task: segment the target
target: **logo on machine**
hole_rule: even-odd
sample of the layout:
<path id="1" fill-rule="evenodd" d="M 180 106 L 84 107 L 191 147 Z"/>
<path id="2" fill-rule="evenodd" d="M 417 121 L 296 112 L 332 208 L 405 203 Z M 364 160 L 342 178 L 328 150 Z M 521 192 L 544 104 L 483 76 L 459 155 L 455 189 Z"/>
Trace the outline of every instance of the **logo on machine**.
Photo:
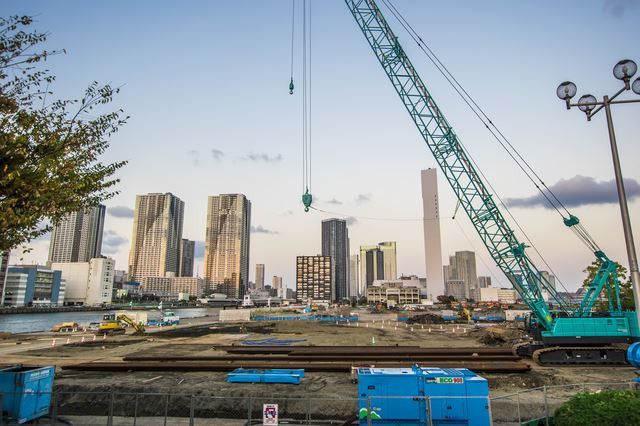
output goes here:
<path id="1" fill-rule="evenodd" d="M 460 384 L 464 383 L 464 378 L 458 377 L 440 377 L 436 378 L 435 382 L 439 384 Z"/>

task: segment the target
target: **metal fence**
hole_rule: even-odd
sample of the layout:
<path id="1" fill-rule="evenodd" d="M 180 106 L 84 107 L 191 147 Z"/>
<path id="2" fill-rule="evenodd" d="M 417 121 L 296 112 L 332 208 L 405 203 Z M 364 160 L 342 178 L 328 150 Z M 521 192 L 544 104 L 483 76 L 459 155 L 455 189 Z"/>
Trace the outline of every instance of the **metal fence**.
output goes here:
<path id="1" fill-rule="evenodd" d="M 510 394 L 490 397 L 372 397 L 364 399 L 350 398 L 309 398 L 254 396 L 218 396 L 194 394 L 55 391 L 51 394 L 31 393 L 29 398 L 50 397 L 50 419 L 41 419 L 38 424 L 57 424 L 124 426 L 170 425 L 209 426 L 263 424 L 263 404 L 277 404 L 280 423 L 296 425 L 352 425 L 359 424 L 376 425 L 379 413 L 387 412 L 401 399 L 411 399 L 410 403 L 420 417 L 420 424 L 432 425 L 432 408 L 446 399 L 466 399 L 469 406 L 474 405 L 474 414 L 480 414 L 484 409 L 494 425 L 518 425 L 538 419 L 540 425 L 549 425 L 549 419 L 557 408 L 578 392 L 598 391 L 608 389 L 635 389 L 635 382 L 618 383 L 585 383 L 534 388 Z M 0 420 L 0 426 L 16 424 L 15 419 L 5 418 Z M 0 394 L 0 406 L 9 394 Z"/>

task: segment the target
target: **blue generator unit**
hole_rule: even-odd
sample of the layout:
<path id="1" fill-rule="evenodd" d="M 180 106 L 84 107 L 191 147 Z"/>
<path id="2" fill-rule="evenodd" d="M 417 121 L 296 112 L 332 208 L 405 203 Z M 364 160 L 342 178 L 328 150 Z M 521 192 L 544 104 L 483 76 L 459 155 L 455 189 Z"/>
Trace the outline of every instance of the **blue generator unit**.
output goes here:
<path id="1" fill-rule="evenodd" d="M 361 368 L 357 370 L 359 398 L 359 417 L 361 425 L 366 425 L 370 416 L 372 424 L 401 426 L 418 425 L 477 426 L 489 426 L 491 422 L 487 380 L 467 369 L 459 368 L 427 368 L 416 366 L 410 368 Z"/>
<path id="2" fill-rule="evenodd" d="M 43 367 L 25 367 L 21 365 L 16 365 L 0 369 L 0 392 L 2 396 L 2 413 L 8 415 L 11 423 L 16 422 L 20 424 L 47 415 L 49 411 L 55 370 L 53 366 Z"/>

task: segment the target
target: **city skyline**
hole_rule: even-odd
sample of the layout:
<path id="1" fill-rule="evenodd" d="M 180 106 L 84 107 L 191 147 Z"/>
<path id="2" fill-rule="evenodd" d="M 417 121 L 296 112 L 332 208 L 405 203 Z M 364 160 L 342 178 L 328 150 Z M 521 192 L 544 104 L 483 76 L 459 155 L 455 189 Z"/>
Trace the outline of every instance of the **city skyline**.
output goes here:
<path id="1" fill-rule="evenodd" d="M 117 265 L 127 265 L 134 195 L 153 191 L 178 193 L 188 206 L 183 237 L 197 241 L 196 269 L 202 274 L 206 198 L 210 193 L 233 192 L 244 193 L 256 205 L 250 257 L 266 264 L 290 286 L 296 277 L 290 261 L 299 253 L 316 253 L 320 237 L 314 234 L 318 222 L 331 216 L 349 220 L 352 248 L 374 241 L 396 240 L 404 250 L 398 258 L 398 272 L 424 275 L 423 240 L 419 238 L 422 218 L 418 171 L 435 165 L 340 1 L 315 7 L 314 29 L 317 52 L 335 51 L 339 67 L 315 57 L 319 72 L 314 72 L 314 181 L 311 189 L 319 209 L 340 213 L 303 212 L 300 205 L 298 132 L 299 97 L 288 95 L 288 29 L 272 24 L 288 13 L 288 5 L 277 2 L 254 3 L 248 16 L 245 8 L 231 4 L 209 5 L 201 2 L 188 9 L 169 4 L 155 10 L 156 24 L 171 26 L 176 18 L 192 23 L 167 43 L 144 46 L 137 35 L 146 22 L 147 8 L 133 5 L 124 15 L 121 7 L 82 3 L 72 10 L 37 1 L 3 3 L 8 12 L 38 15 L 38 27 L 51 33 L 48 43 L 54 48 L 66 48 L 67 54 L 46 63 L 58 77 L 55 87 L 58 95 L 73 98 L 93 79 L 124 85 L 117 102 L 134 117 L 114 138 L 106 159 L 128 159 L 131 163 L 119 172 L 121 193 L 108 202 L 103 253 L 115 257 Z M 612 182 L 605 123 L 600 117 L 587 124 L 579 114 L 566 114 L 554 93 L 559 82 L 574 77 L 580 91 L 606 92 L 616 84 L 610 74 L 612 64 L 630 55 L 628 48 L 616 42 L 615 27 L 625 26 L 634 38 L 640 30 L 634 24 L 634 13 L 613 14 L 602 2 L 549 4 L 509 4 L 509 24 L 500 17 L 504 4 L 489 0 L 481 10 L 450 4 L 398 3 L 404 14 L 415 17 L 416 28 L 495 120 L 551 186 L 560 183 L 572 211 L 585 223 L 609 257 L 627 265 L 615 195 L 597 199 L 590 194 Z M 506 163 L 504 154 L 423 59 L 404 34 L 399 35 L 441 108 L 501 196 L 522 201 L 511 210 L 568 289 L 580 287 L 584 269 L 594 258 L 534 196 L 535 190 Z M 464 214 L 451 221 L 456 202 L 448 187 L 439 185 L 443 254 L 471 249 L 492 266 Z M 633 161 L 640 156 L 640 147 L 632 141 L 640 129 L 635 106 L 614 110 L 623 171 L 627 179 L 640 180 Z M 166 68 L 159 54 L 169 47 L 181 51 L 182 66 L 173 65 L 154 79 L 131 64 L 143 61 L 150 67 Z M 249 125 L 237 113 L 240 99 L 250 97 L 262 114 Z M 33 242 L 34 251 L 24 256 L 25 262 L 43 263 L 48 245 L 46 238 Z M 563 17 L 569 14 L 592 29 L 587 35 L 568 31 Z M 436 17 L 455 13 L 465 31 L 453 31 Z M 385 179 L 364 179 L 354 162 L 366 164 L 369 172 L 384 170 Z M 104 46 L 104 60 L 95 60 L 94 48 L 107 34 L 114 43 Z M 217 66 L 210 57 L 192 53 L 215 49 L 223 53 L 215 58 L 236 66 Z M 637 190 L 629 190 L 631 218 L 640 217 Z M 509 281 L 495 269 L 478 262 L 478 272 L 488 276 L 492 270 L 505 287 Z M 166 76 L 187 71 L 186 87 L 173 85 Z M 188 112 L 166 105 L 166 93 L 178 102 L 192 102 Z M 249 42 L 261 36 L 272 47 L 266 52 Z M 344 68 L 361 77 L 354 84 L 344 81 Z M 111 20 L 120 19 L 122 31 L 115 35 L 109 32 Z M 366 218 L 418 219 L 414 221 L 375 221 Z M 96 14 L 106 18 L 89 23 L 84 17 Z M 188 100 L 183 93 L 201 93 L 197 99 Z M 334 103 L 335 94 L 345 95 L 342 103 Z M 24 257 L 16 250 L 12 262 Z M 571 161 L 579 149 L 581 161 Z M 85 37 L 77 38 L 77 31 L 84 29 Z M 221 35 L 232 35 L 225 44 Z M 637 240 L 640 226 L 634 225 Z"/>

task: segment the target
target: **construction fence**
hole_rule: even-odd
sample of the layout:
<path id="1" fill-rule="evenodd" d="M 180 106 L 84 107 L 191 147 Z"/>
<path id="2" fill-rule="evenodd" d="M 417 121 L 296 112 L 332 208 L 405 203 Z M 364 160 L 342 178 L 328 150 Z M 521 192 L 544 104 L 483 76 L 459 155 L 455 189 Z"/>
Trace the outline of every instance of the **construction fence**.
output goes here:
<path id="1" fill-rule="evenodd" d="M 450 401 L 452 397 L 371 397 L 366 399 L 348 398 L 310 398 L 254 396 L 222 396 L 157 393 L 88 392 L 64 391 L 57 390 L 50 394 L 30 394 L 30 398 L 50 398 L 50 418 L 38 420 L 40 425 L 92 425 L 125 426 L 170 425 L 209 426 L 263 424 L 265 405 L 277 405 L 279 424 L 302 425 L 349 425 L 364 424 L 375 425 L 380 417 L 378 413 L 390 412 L 392 406 L 400 402 L 412 405 L 420 420 L 420 424 L 431 425 L 433 420 L 431 414 L 437 404 L 444 404 L 445 398 Z M 587 383 L 553 386 L 545 386 L 493 397 L 457 397 L 467 399 L 467 404 L 476 406 L 474 415 L 485 414 L 491 419 L 493 425 L 518 425 L 537 420 L 536 424 L 547 426 L 556 409 L 578 392 L 593 392 L 608 389 L 635 389 L 635 382 L 622 383 Z M 0 418 L 0 426 L 17 424 L 15 419 Z M 12 395 L 0 394 L 0 407 L 4 399 Z M 449 406 L 457 404 L 448 402 Z"/>

